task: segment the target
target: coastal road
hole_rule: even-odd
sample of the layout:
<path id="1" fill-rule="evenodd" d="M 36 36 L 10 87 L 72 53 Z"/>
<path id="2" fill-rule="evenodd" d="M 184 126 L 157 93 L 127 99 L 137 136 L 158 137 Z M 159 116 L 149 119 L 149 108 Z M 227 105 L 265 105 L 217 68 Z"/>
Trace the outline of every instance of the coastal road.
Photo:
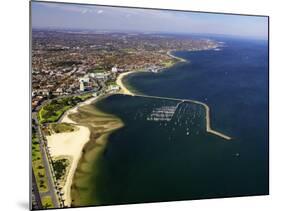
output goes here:
<path id="1" fill-rule="evenodd" d="M 42 159 L 46 174 L 48 186 L 49 191 L 45 193 L 40 193 L 41 198 L 44 196 L 50 196 L 52 200 L 54 207 L 57 208 L 61 207 L 58 199 L 58 195 L 57 195 L 55 186 L 54 177 L 52 173 L 51 168 L 49 161 L 49 159 L 47 155 L 46 148 L 47 147 L 44 142 L 46 142 L 43 140 L 45 140 L 39 125 L 38 123 L 38 119 L 35 117 L 34 119 L 36 123 L 36 126 L 39 139 L 41 155 L 42 155 Z"/>
<path id="2" fill-rule="evenodd" d="M 50 155 L 48 150 L 48 146 L 45 144 L 47 143 L 45 138 L 41 130 L 39 122 L 37 117 L 38 115 L 38 111 L 45 105 L 49 103 L 53 100 L 62 99 L 60 98 L 79 96 L 83 94 L 93 93 L 93 91 L 85 91 L 87 92 L 73 94 L 65 96 L 60 96 L 53 99 L 49 99 L 44 101 L 41 105 L 37 106 L 35 110 L 32 113 L 32 118 L 35 122 L 35 124 L 33 125 L 36 129 L 39 138 L 40 148 L 44 168 L 46 172 L 48 190 L 49 191 L 40 193 L 37 190 L 36 199 L 37 202 L 41 203 L 41 198 L 46 196 L 50 196 L 52 200 L 53 204 L 55 208 L 59 208 L 62 207 L 60 203 L 61 196 L 56 193 L 55 183 L 54 178 L 54 172 L 52 167 Z M 59 123 L 60 122 L 67 112 L 64 113 L 61 117 L 58 122 Z M 104 90 L 102 89 L 95 92 L 96 93 L 100 93 Z M 31 179 L 33 180 L 37 188 L 35 177 Z M 38 193 L 40 194 L 40 199 L 39 197 Z M 34 175 L 33 170 L 32 173 Z"/>
<path id="3" fill-rule="evenodd" d="M 79 96 L 86 94 L 95 93 L 94 91 L 90 90 L 92 91 L 87 91 L 80 93 L 71 94 L 67 95 L 62 95 L 51 99 L 47 99 L 42 102 L 40 106 L 39 104 L 35 109 L 36 113 L 37 112 L 45 105 L 49 103 L 53 100 L 56 100 L 68 97 L 72 97 Z M 102 90 L 99 90 L 95 92 L 100 92 Z"/>

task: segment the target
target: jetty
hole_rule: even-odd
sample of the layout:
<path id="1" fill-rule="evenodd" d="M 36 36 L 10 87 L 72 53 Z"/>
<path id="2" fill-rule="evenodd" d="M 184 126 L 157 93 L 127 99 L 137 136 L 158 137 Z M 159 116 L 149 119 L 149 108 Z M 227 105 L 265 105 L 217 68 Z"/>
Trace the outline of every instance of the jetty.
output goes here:
<path id="1" fill-rule="evenodd" d="M 175 108 L 173 114 L 175 111 L 181 102 L 182 103 L 186 102 L 195 104 L 203 106 L 205 109 L 206 130 L 207 132 L 220 137 L 224 139 L 225 140 L 229 140 L 233 139 L 229 136 L 222 133 L 211 128 L 210 117 L 210 110 L 209 106 L 205 103 L 199 101 L 187 99 L 172 98 L 166 97 L 155 96 L 147 95 L 135 94 L 131 93 L 133 94 L 127 94 L 127 95 L 139 97 L 150 98 L 155 99 L 170 100 L 179 102 Z M 172 116 L 168 116 L 170 117 L 166 120 L 170 120 L 171 119 L 173 115 Z"/>

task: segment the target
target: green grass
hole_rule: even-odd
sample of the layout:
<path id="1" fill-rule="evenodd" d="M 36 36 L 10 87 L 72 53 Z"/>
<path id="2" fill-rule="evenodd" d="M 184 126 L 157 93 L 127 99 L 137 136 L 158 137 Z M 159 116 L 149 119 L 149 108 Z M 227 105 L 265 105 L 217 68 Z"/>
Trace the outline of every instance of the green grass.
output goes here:
<path id="1" fill-rule="evenodd" d="M 53 166 L 55 174 L 57 180 L 63 180 L 65 175 L 66 175 L 67 166 L 69 165 L 69 160 L 65 158 L 60 158 L 62 159 L 58 159 L 54 161 Z"/>
<path id="2" fill-rule="evenodd" d="M 85 94 L 78 97 L 83 101 L 92 97 L 92 94 L 90 93 L 89 94 Z"/>
<path id="3" fill-rule="evenodd" d="M 91 97 L 93 95 L 89 94 L 86 94 L 84 95 L 72 97 L 67 97 L 59 99 L 55 99 L 53 100 L 48 104 L 44 106 L 39 110 L 38 115 L 38 119 L 40 124 L 46 123 L 50 123 L 57 122 L 59 119 L 63 114 L 66 111 L 80 102 L 81 102 Z"/>
<path id="4" fill-rule="evenodd" d="M 68 123 L 54 123 L 50 124 L 50 130 L 55 133 L 71 132 L 73 132 L 75 130 L 75 126 L 72 125 Z"/>
<path id="5" fill-rule="evenodd" d="M 41 192 L 47 192 L 48 190 L 47 180 L 46 173 L 43 162 L 41 153 L 40 148 L 39 142 L 37 137 L 32 137 L 32 166 L 34 171 L 36 182 L 40 193 Z"/>
<path id="6" fill-rule="evenodd" d="M 40 150 L 39 141 L 37 137 L 35 136 L 33 136 L 32 139 L 32 161 L 34 160 L 38 160 L 36 159 L 40 158 L 41 155 Z"/>
<path id="7" fill-rule="evenodd" d="M 41 153 L 39 140 L 35 131 L 35 127 L 32 127 L 32 166 L 35 176 L 37 187 L 38 185 L 39 192 L 46 192 L 50 189 L 48 189 L 46 173 L 43 162 Z"/>
<path id="8" fill-rule="evenodd" d="M 102 73 L 106 72 L 106 70 L 102 68 L 98 68 L 96 69 L 92 69 L 88 72 L 93 73 Z"/>
<path id="9" fill-rule="evenodd" d="M 172 66 L 176 63 L 172 60 L 169 60 L 171 61 L 163 62 L 164 67 L 167 68 Z"/>
<path id="10" fill-rule="evenodd" d="M 109 85 L 107 86 L 112 85 L 117 85 L 116 82 L 117 81 L 109 81 L 105 83 L 107 84 L 105 85 Z"/>
<path id="11" fill-rule="evenodd" d="M 73 106 L 67 105 L 57 104 L 61 106 L 61 107 L 50 106 L 46 107 L 45 106 L 40 109 L 39 114 L 39 121 L 41 124 L 44 123 L 49 123 L 58 121 L 61 116 L 62 116 L 64 112 L 72 107 Z"/>
<path id="12" fill-rule="evenodd" d="M 68 97 L 53 100 L 48 104 L 42 107 L 38 113 L 38 117 L 39 123 L 53 123 L 58 121 L 65 111 L 76 105 L 80 102 L 84 101 L 92 96 L 91 94 L 86 94 L 79 96 L 72 97 Z M 48 187 L 46 172 L 44 164 L 42 158 L 39 141 L 33 128 L 32 133 L 32 165 L 34 172 L 37 185 L 40 192 L 46 192 L 49 190 Z M 73 126 L 65 124 L 55 124 L 52 126 L 56 132 L 62 132 L 71 131 L 74 129 Z"/>
<path id="13" fill-rule="evenodd" d="M 44 209 L 45 208 L 54 208 L 54 205 L 50 196 L 45 196 L 41 198 L 42 204 Z"/>
<path id="14" fill-rule="evenodd" d="M 38 161 L 33 161 L 34 174 L 35 174 L 36 182 L 40 193 L 41 192 L 47 192 L 49 190 L 47 184 L 47 178 L 44 166 L 43 165 L 42 160 L 36 160 Z"/>

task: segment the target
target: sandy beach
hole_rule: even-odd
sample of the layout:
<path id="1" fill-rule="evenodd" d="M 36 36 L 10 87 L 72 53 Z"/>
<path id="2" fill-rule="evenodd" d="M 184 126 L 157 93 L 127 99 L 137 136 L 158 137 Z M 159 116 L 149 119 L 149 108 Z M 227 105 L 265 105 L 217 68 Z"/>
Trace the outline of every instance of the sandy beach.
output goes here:
<path id="1" fill-rule="evenodd" d="M 180 61 L 181 62 L 186 62 L 188 61 L 184 59 L 173 55 L 172 52 L 172 50 L 171 50 L 167 52 L 167 55 L 171 57 Z"/>
<path id="2" fill-rule="evenodd" d="M 136 71 L 128 71 L 130 72 L 125 72 L 118 75 L 116 82 L 116 83 L 119 87 L 120 85 L 121 91 L 122 94 L 131 95 L 133 96 L 135 94 L 133 93 L 128 89 L 126 88 L 122 81 L 123 77 L 128 75 Z"/>
<path id="3" fill-rule="evenodd" d="M 53 158 L 60 157 L 70 157 L 70 164 L 62 190 L 64 194 L 63 197 L 66 206 L 71 206 L 72 202 L 71 195 L 71 187 L 73 183 L 73 179 L 80 160 L 83 155 L 83 150 L 85 146 L 90 140 L 91 131 L 88 127 L 80 125 L 76 122 L 69 118 L 69 115 L 73 114 L 78 112 L 79 107 L 91 104 L 100 97 L 94 97 L 80 103 L 74 107 L 65 112 L 58 122 L 59 123 L 67 123 L 74 124 L 78 129 L 72 132 L 57 133 L 49 136 L 46 136 L 50 150 L 50 153 Z M 95 129 L 95 124 L 101 120 L 103 121 L 107 120 L 109 125 L 105 124 L 103 134 L 108 134 L 114 130 L 118 128 L 122 127 L 122 123 L 118 120 L 112 117 L 103 114 L 103 117 L 100 117 L 100 113 L 92 125 Z M 119 74 L 116 80 L 116 83 L 121 89 L 120 93 L 133 96 L 136 95 L 126 87 L 122 81 L 124 77 L 137 71 L 130 71 Z M 186 60 L 175 56 L 169 51 L 167 53 L 169 56 L 178 60 L 181 62 L 186 62 Z"/>
<path id="4" fill-rule="evenodd" d="M 126 72 L 119 74 L 116 80 L 116 84 L 121 88 L 121 93 L 123 94 L 135 96 L 133 95 L 136 95 L 127 88 L 126 87 L 122 81 L 123 78 L 128 75 L 132 73 L 136 72 L 138 71 L 128 71 L 130 72 Z M 167 55 L 173 58 L 178 60 L 180 62 L 186 62 L 188 61 L 184 59 L 173 55 L 172 52 L 173 51 L 169 51 L 168 50 Z M 164 67 L 163 69 L 165 69 Z"/>
<path id="5" fill-rule="evenodd" d="M 97 100 L 98 97 L 93 97 L 89 99 L 76 105 L 76 106 L 66 111 L 63 115 L 58 122 L 59 124 L 60 122 L 69 123 L 76 124 L 76 122 L 75 122 L 68 117 L 69 114 L 76 113 L 78 108 L 82 106 L 87 105 L 92 103 L 96 100 Z"/>
<path id="6" fill-rule="evenodd" d="M 78 129 L 73 132 L 69 132 L 53 134 L 49 136 L 46 136 L 51 156 L 55 158 L 58 157 L 70 157 L 70 164 L 67 176 L 66 177 L 65 183 L 62 189 L 63 193 L 64 193 L 63 197 L 65 201 L 66 206 L 71 206 L 71 188 L 73 177 L 75 172 L 82 153 L 83 148 L 90 139 L 90 131 L 87 127 L 78 125 L 72 120 L 67 116 L 70 114 L 76 113 L 79 107 L 90 104 L 95 101 L 99 97 L 95 97 L 87 100 L 79 104 L 65 113 L 59 121 L 59 122 L 75 124 Z"/>
<path id="7" fill-rule="evenodd" d="M 86 125 L 90 130 L 90 141 L 84 146 L 82 155 L 80 159 L 76 170 L 73 179 L 71 187 L 72 206 L 82 206 L 89 203 L 89 201 L 94 201 L 94 204 L 100 204 L 99 198 L 94 197 L 99 194 L 99 188 L 94 188 L 94 193 L 92 187 L 101 185 L 96 183 L 101 172 L 100 166 L 103 165 L 104 159 L 100 159 L 103 155 L 107 146 L 108 138 L 114 131 L 124 126 L 124 124 L 120 118 L 111 114 L 106 113 L 98 109 L 95 104 L 90 106 L 84 106 L 79 109 L 77 114 L 72 115 L 71 118 L 79 124 Z"/>
<path id="8" fill-rule="evenodd" d="M 82 150 L 84 146 L 89 140 L 90 132 L 88 128 L 83 126 L 77 126 L 78 130 L 74 132 L 54 134 L 50 136 L 47 136 L 48 145 L 50 148 L 50 152 L 51 156 L 55 158 L 56 157 L 66 156 L 71 158 L 70 161 L 70 165 L 67 177 L 66 178 L 65 183 L 62 189 L 63 193 L 64 193 L 63 197 L 65 200 L 65 205 L 70 207 L 71 203 L 71 199 L 70 190 L 72 182 L 73 176 L 75 172 L 77 165 L 81 156 Z"/>

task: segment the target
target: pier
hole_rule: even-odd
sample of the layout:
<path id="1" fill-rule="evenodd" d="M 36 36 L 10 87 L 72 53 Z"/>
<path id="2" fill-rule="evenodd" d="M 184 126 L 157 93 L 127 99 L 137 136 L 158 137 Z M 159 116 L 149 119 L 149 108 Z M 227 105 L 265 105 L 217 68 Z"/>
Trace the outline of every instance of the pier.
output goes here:
<path id="1" fill-rule="evenodd" d="M 181 101 L 177 104 L 176 109 L 179 105 L 180 104 L 186 102 L 195 104 L 200 105 L 204 107 L 206 112 L 205 114 L 206 124 L 206 130 L 207 132 L 220 137 L 226 140 L 230 140 L 232 139 L 231 137 L 224 134 L 211 128 L 210 117 L 210 109 L 208 105 L 202 102 L 194 100 L 186 99 L 173 98 L 165 97 L 154 96 L 137 94 L 126 94 L 132 96 L 150 98 L 155 99 L 170 100 L 177 101 Z"/>

